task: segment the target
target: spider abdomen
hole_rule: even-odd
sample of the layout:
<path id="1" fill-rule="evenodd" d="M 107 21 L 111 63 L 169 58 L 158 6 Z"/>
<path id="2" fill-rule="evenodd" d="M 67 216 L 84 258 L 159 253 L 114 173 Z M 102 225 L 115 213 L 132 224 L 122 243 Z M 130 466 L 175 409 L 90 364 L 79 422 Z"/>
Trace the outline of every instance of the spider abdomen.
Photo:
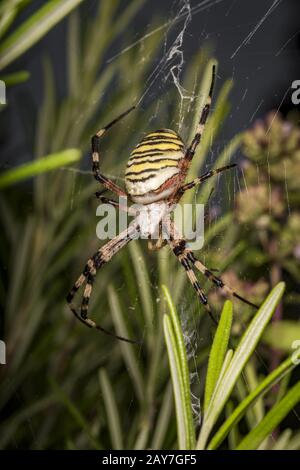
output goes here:
<path id="1" fill-rule="evenodd" d="M 177 133 L 168 129 L 163 129 L 147 134 L 133 150 L 128 161 L 125 176 L 125 182 L 127 191 L 133 201 L 138 203 L 147 204 L 167 198 L 174 190 L 178 183 L 181 170 L 180 163 L 184 156 L 184 143 Z"/>

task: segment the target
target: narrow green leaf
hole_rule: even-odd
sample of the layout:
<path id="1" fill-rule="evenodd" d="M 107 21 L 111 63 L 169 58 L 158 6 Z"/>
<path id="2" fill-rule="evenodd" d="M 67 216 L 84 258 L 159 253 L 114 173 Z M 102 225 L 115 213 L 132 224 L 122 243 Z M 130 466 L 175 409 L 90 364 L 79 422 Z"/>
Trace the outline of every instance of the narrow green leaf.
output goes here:
<path id="1" fill-rule="evenodd" d="M 283 294 L 285 285 L 282 281 L 276 286 L 272 290 L 252 320 L 249 326 L 243 336 L 236 350 L 229 366 L 218 388 L 213 395 L 208 408 L 204 416 L 204 420 L 197 444 L 197 449 L 204 449 L 207 439 L 226 402 L 229 397 L 234 386 L 243 369 L 248 361 L 256 346 L 267 324 L 270 320 Z"/>
<path id="2" fill-rule="evenodd" d="M 235 153 L 239 147 L 241 143 L 242 138 L 242 134 L 236 134 L 232 139 L 226 146 L 220 154 L 214 163 L 213 168 L 221 167 L 225 165 L 230 162 Z M 201 186 L 198 197 L 202 200 L 206 201 L 209 196 L 211 190 L 216 184 L 215 178 L 211 178 L 204 184 L 206 185 Z M 235 169 L 231 170 L 233 175 L 235 174 Z M 206 236 L 205 242 L 208 243 Z"/>
<path id="3" fill-rule="evenodd" d="M 159 413 L 155 427 L 151 444 L 150 449 L 161 449 L 163 445 L 163 442 L 167 432 L 172 412 L 172 387 L 170 381 L 165 390 L 163 399 Z"/>
<path id="4" fill-rule="evenodd" d="M 223 378 L 225 373 L 226 372 L 231 361 L 234 353 L 232 349 L 229 349 L 226 354 L 224 359 L 220 373 L 215 386 L 215 389 L 216 391 Z"/>
<path id="5" fill-rule="evenodd" d="M 174 391 L 176 407 L 177 418 L 178 438 L 181 449 L 190 449 L 194 448 L 195 442 L 195 437 L 192 413 L 191 398 L 189 375 L 185 345 L 180 323 L 176 310 L 167 287 L 164 284 L 162 287 L 167 303 L 169 307 L 170 317 L 164 315 L 164 331 L 168 352 Z M 182 421 L 183 414 L 183 423 Z"/>
<path id="6" fill-rule="evenodd" d="M 254 361 L 250 360 L 247 364 L 245 368 L 244 374 L 244 378 L 247 385 L 248 393 L 251 392 L 257 388 L 259 384 L 257 375 L 258 375 L 256 370 Z M 264 403 L 260 396 L 256 401 L 253 406 L 253 414 L 255 421 L 255 425 L 262 420 L 265 414 Z"/>
<path id="7" fill-rule="evenodd" d="M 279 436 L 276 440 L 276 441 L 272 447 L 272 450 L 287 450 L 288 445 L 293 433 L 292 429 L 285 429 Z"/>
<path id="8" fill-rule="evenodd" d="M 173 328 L 176 339 L 180 362 L 181 369 L 184 388 L 185 405 L 186 405 L 185 411 L 189 430 L 190 440 L 193 441 L 194 439 L 194 431 L 192 415 L 190 384 L 190 380 L 189 373 L 186 350 L 181 326 L 180 322 L 175 306 L 173 302 L 169 291 L 166 286 L 163 285 L 162 288 L 168 305 Z"/>
<path id="9" fill-rule="evenodd" d="M 300 448 L 300 432 L 296 432 L 290 440 L 287 446 L 286 446 L 285 450 L 299 450 Z"/>
<path id="10" fill-rule="evenodd" d="M 47 172 L 52 171 L 61 167 L 72 164 L 78 161 L 81 157 L 81 152 L 77 149 L 69 149 L 53 154 L 49 155 L 34 161 L 21 165 L 16 168 L 3 172 L 0 176 L 0 189 L 2 189 L 25 179 L 32 177 L 39 174 Z"/>
<path id="11" fill-rule="evenodd" d="M 110 432 L 113 447 L 112 448 L 116 450 L 123 450 L 123 442 L 121 426 L 114 391 L 107 374 L 105 369 L 99 369 L 99 380 L 102 392 L 106 410 L 107 414 L 107 421 Z"/>
<path id="12" fill-rule="evenodd" d="M 296 321 L 286 320 L 281 320 L 281 321 L 270 324 L 266 329 L 262 338 L 262 342 L 263 341 L 270 346 L 274 347 L 281 350 L 285 352 L 291 352 L 294 343 L 300 339 L 300 323 Z"/>
<path id="13" fill-rule="evenodd" d="M 5 0 L 0 3 L 0 15 L 3 15 L 14 9 L 19 10 L 19 11 L 25 6 L 33 1 L 34 0 Z"/>
<path id="14" fill-rule="evenodd" d="M 151 286 L 147 267 L 143 253 L 138 243 L 133 241 L 129 246 L 129 249 L 135 272 L 138 285 L 139 291 L 145 317 L 146 325 L 147 329 L 151 330 L 153 326 L 153 308 L 151 290 Z"/>
<path id="15" fill-rule="evenodd" d="M 221 371 L 227 349 L 230 335 L 233 312 L 232 303 L 228 299 L 224 305 L 216 332 L 214 338 L 209 357 L 207 374 L 206 377 L 204 401 L 204 411 L 207 409 Z"/>
<path id="16" fill-rule="evenodd" d="M 279 366 L 260 383 L 234 410 L 230 416 L 221 426 L 211 440 L 207 447 L 209 449 L 216 449 L 220 445 L 234 425 L 238 423 L 242 418 L 247 410 L 254 404 L 258 397 L 262 397 L 269 390 L 280 380 L 294 368 L 298 365 L 293 361 L 292 356 L 286 360 Z"/>
<path id="17" fill-rule="evenodd" d="M 24 423 L 34 419 L 35 415 L 42 413 L 47 413 L 47 410 L 57 402 L 57 398 L 54 392 L 42 398 L 37 400 L 36 399 L 33 403 L 18 409 L 14 414 L 5 420 L 3 418 L 2 423 L 3 429 L 5 429 L 5 434 L 3 431 L 0 436 L 0 446 L 3 450 L 9 442 L 13 441 L 14 435 L 17 429 Z"/>
<path id="18" fill-rule="evenodd" d="M 185 406 L 183 398 L 183 387 L 180 362 L 176 341 L 170 318 L 165 314 L 163 318 L 164 331 L 168 354 L 170 368 L 172 381 L 175 404 L 177 427 L 177 432 L 178 446 L 180 450 L 185 450 L 189 449 L 187 432 L 185 417 Z"/>
<path id="19" fill-rule="evenodd" d="M 80 33 L 80 24 L 78 11 L 74 11 L 70 16 L 68 22 L 68 51 L 67 55 L 68 61 L 68 85 L 69 93 L 72 98 L 77 97 L 80 91 L 80 79 L 81 75 L 80 72 L 81 56 Z"/>
<path id="20" fill-rule="evenodd" d="M 22 71 L 20 71 L 8 74 L 8 75 L 1 76 L 0 79 L 4 82 L 6 86 L 11 86 L 16 85 L 22 83 L 26 81 L 30 78 L 30 74 L 28 71 L 24 70 Z"/>
<path id="21" fill-rule="evenodd" d="M 135 352 L 136 347 L 131 344 L 127 343 L 121 340 L 119 343 L 123 354 L 124 360 L 128 368 L 128 370 L 133 382 L 138 399 L 139 398 L 140 402 L 144 402 L 144 384 L 142 376 L 138 362 Z M 127 328 L 122 312 L 118 297 L 114 288 L 110 285 L 108 288 L 108 297 L 113 321 L 115 325 L 116 330 L 118 334 L 125 337 L 130 338 L 130 335 Z"/>
<path id="22" fill-rule="evenodd" d="M 231 451 L 232 450 L 236 448 L 237 444 L 240 440 L 240 436 L 239 431 L 237 426 L 233 426 L 228 435 L 228 447 Z M 233 402 L 234 401 L 230 400 L 226 403 L 225 407 L 225 411 L 227 419 L 231 414 L 233 410 L 234 406 Z"/>
<path id="23" fill-rule="evenodd" d="M 80 429 L 84 429 L 92 444 L 95 449 L 100 450 L 101 446 L 99 442 L 95 436 L 94 436 L 89 424 L 84 417 L 79 409 L 74 404 L 67 394 L 54 379 L 52 376 L 49 380 L 54 393 L 55 393 L 58 400 L 64 405 L 80 428 Z"/>
<path id="24" fill-rule="evenodd" d="M 11 34 L 0 46 L 0 69 L 3 69 L 26 51 L 40 39 L 51 29 L 84 0 L 51 0 L 47 2 Z"/>
<path id="25" fill-rule="evenodd" d="M 18 12 L 18 8 L 12 8 L 10 5 L 10 8 L 3 12 L 0 9 L 0 38 L 4 35 L 10 26 L 13 22 Z"/>
<path id="26" fill-rule="evenodd" d="M 298 381 L 287 393 L 283 399 L 267 413 L 263 420 L 253 429 L 250 432 L 240 443 L 237 448 L 237 450 L 253 450 L 258 448 L 260 444 L 264 441 L 286 416 L 297 404 L 300 400 L 300 381 Z"/>

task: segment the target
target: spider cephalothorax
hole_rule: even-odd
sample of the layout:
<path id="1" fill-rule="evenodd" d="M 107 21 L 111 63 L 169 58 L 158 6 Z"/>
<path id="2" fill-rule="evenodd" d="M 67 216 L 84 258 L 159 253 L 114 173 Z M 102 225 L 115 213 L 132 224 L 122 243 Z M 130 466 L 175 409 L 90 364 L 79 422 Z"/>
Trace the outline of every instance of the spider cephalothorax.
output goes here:
<path id="1" fill-rule="evenodd" d="M 166 241 L 186 271 L 186 273 L 201 302 L 213 318 L 206 297 L 195 275 L 194 268 L 198 270 L 218 287 L 224 290 L 227 294 L 235 296 L 249 305 L 256 306 L 240 296 L 204 266 L 195 256 L 185 240 L 179 234 L 170 216 L 172 209 L 186 191 L 192 188 L 209 178 L 225 170 L 232 168 L 235 164 L 209 171 L 188 183 L 184 183 L 187 172 L 201 138 L 210 109 L 212 93 L 215 79 L 215 66 L 213 66 L 211 86 L 206 102 L 202 110 L 195 135 L 190 144 L 187 148 L 179 135 L 174 131 L 167 129 L 157 130 L 146 135 L 131 153 L 126 167 L 125 178 L 126 192 L 100 172 L 100 139 L 105 132 L 135 108 L 132 107 L 94 135 L 91 142 L 92 150 L 93 171 L 95 179 L 107 189 L 119 196 L 128 197 L 131 201 L 140 205 L 138 211 L 135 207 L 125 208 L 114 200 L 105 198 L 100 193 L 96 193 L 97 197 L 102 201 L 129 212 L 134 215 L 134 219 L 126 229 L 99 249 L 87 262 L 82 273 L 67 296 L 67 300 L 73 313 L 84 323 L 89 327 L 98 329 L 108 334 L 115 336 L 101 327 L 87 316 L 89 302 L 95 277 L 98 270 L 105 264 L 123 247 L 132 240 L 141 236 L 151 238 L 149 248 L 152 248 L 153 236 L 157 234 L 155 248 L 160 248 Z M 80 314 L 73 304 L 73 299 L 77 291 L 85 283 Z M 163 224 L 165 228 L 164 239 L 159 229 Z M 131 342 L 133 341 L 117 336 L 120 339 Z"/>

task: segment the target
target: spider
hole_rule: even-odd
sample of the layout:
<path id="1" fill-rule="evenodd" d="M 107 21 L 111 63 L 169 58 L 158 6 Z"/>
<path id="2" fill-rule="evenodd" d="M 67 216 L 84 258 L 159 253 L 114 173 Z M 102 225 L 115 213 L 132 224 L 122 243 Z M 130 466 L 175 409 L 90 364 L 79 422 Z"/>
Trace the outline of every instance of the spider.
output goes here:
<path id="1" fill-rule="evenodd" d="M 185 183 L 185 179 L 196 150 L 200 142 L 210 110 L 215 79 L 215 65 L 213 65 L 209 94 L 201 112 L 197 129 L 190 145 L 186 147 L 183 141 L 176 132 L 168 129 L 161 129 L 146 135 L 130 154 L 125 174 L 126 192 L 100 172 L 100 141 L 102 136 L 114 125 L 130 113 L 135 107 L 134 105 L 96 133 L 91 139 L 92 161 L 92 168 L 95 179 L 107 189 L 119 196 L 128 197 L 132 202 L 140 204 L 141 209 L 137 212 L 126 209 L 136 216 L 127 228 L 100 248 L 94 255 L 87 260 L 83 271 L 66 297 L 71 310 L 78 319 L 90 328 L 95 328 L 105 333 L 121 340 L 134 343 L 135 341 L 113 334 L 97 324 L 88 317 L 88 308 L 94 282 L 97 271 L 110 261 L 113 256 L 133 239 L 141 235 L 149 238 L 149 249 L 159 249 L 167 242 L 185 270 L 188 278 L 202 303 L 212 318 L 216 322 L 209 306 L 207 298 L 195 274 L 194 269 L 198 270 L 215 285 L 226 293 L 237 298 L 254 308 L 258 307 L 242 297 L 215 275 L 198 259 L 187 245 L 186 240 L 178 235 L 174 222 L 170 217 L 170 213 L 175 204 L 180 200 L 184 193 L 211 177 L 236 166 L 232 164 L 209 171 L 189 182 Z M 157 228 L 161 228 L 162 224 L 169 227 L 167 240 L 163 239 L 161 230 L 155 244 L 150 240 L 151 236 Z M 73 299 L 77 291 L 85 283 L 80 313 L 76 309 L 73 304 Z M 101 192 L 97 192 L 96 196 L 103 202 L 113 205 L 121 210 L 126 210 L 117 201 L 103 197 Z M 147 216 L 155 211 L 159 214 L 156 224 L 147 223 Z"/>

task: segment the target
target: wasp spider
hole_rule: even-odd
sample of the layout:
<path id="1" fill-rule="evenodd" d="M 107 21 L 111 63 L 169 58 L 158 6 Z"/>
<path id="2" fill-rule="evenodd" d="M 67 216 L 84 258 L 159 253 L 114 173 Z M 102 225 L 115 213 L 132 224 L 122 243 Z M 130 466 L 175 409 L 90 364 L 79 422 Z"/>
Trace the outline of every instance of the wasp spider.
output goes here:
<path id="1" fill-rule="evenodd" d="M 67 297 L 67 301 L 72 311 L 76 317 L 89 327 L 98 329 L 121 340 L 134 342 L 125 338 L 114 335 L 101 327 L 88 317 L 88 308 L 94 280 L 98 270 L 105 264 L 122 248 L 141 234 L 149 238 L 149 249 L 158 249 L 167 242 L 185 270 L 187 275 L 201 302 L 212 317 L 206 296 L 194 272 L 195 268 L 226 293 L 239 299 L 252 306 L 256 306 L 236 293 L 233 289 L 223 283 L 221 279 L 213 274 L 193 253 L 188 247 L 186 241 L 177 234 L 174 223 L 170 218 L 170 212 L 186 191 L 201 183 L 211 177 L 236 165 L 232 164 L 207 172 L 192 181 L 185 183 L 186 176 L 197 147 L 200 143 L 209 112 L 215 79 L 215 66 L 213 66 L 211 84 L 209 94 L 201 113 L 196 133 L 188 148 L 177 133 L 168 129 L 162 129 L 149 133 L 136 145 L 128 160 L 125 176 L 126 191 L 122 189 L 100 172 L 100 140 L 106 131 L 132 111 L 135 107 L 130 108 L 94 135 L 91 140 L 92 156 L 92 168 L 95 179 L 107 189 L 119 196 L 128 197 L 132 201 L 141 205 L 142 209 L 135 213 L 136 217 L 126 230 L 122 232 L 99 249 L 87 262 L 82 273 L 75 283 Z M 154 245 L 150 239 L 153 234 L 162 223 L 170 228 L 165 241 L 159 231 L 159 237 Z M 80 313 L 73 305 L 73 299 L 77 291 L 85 283 Z M 149 212 L 158 211 L 159 217 L 155 226 L 146 222 Z M 95 195 L 102 201 L 118 207 L 122 210 L 117 201 L 103 197 L 101 192 Z"/>

